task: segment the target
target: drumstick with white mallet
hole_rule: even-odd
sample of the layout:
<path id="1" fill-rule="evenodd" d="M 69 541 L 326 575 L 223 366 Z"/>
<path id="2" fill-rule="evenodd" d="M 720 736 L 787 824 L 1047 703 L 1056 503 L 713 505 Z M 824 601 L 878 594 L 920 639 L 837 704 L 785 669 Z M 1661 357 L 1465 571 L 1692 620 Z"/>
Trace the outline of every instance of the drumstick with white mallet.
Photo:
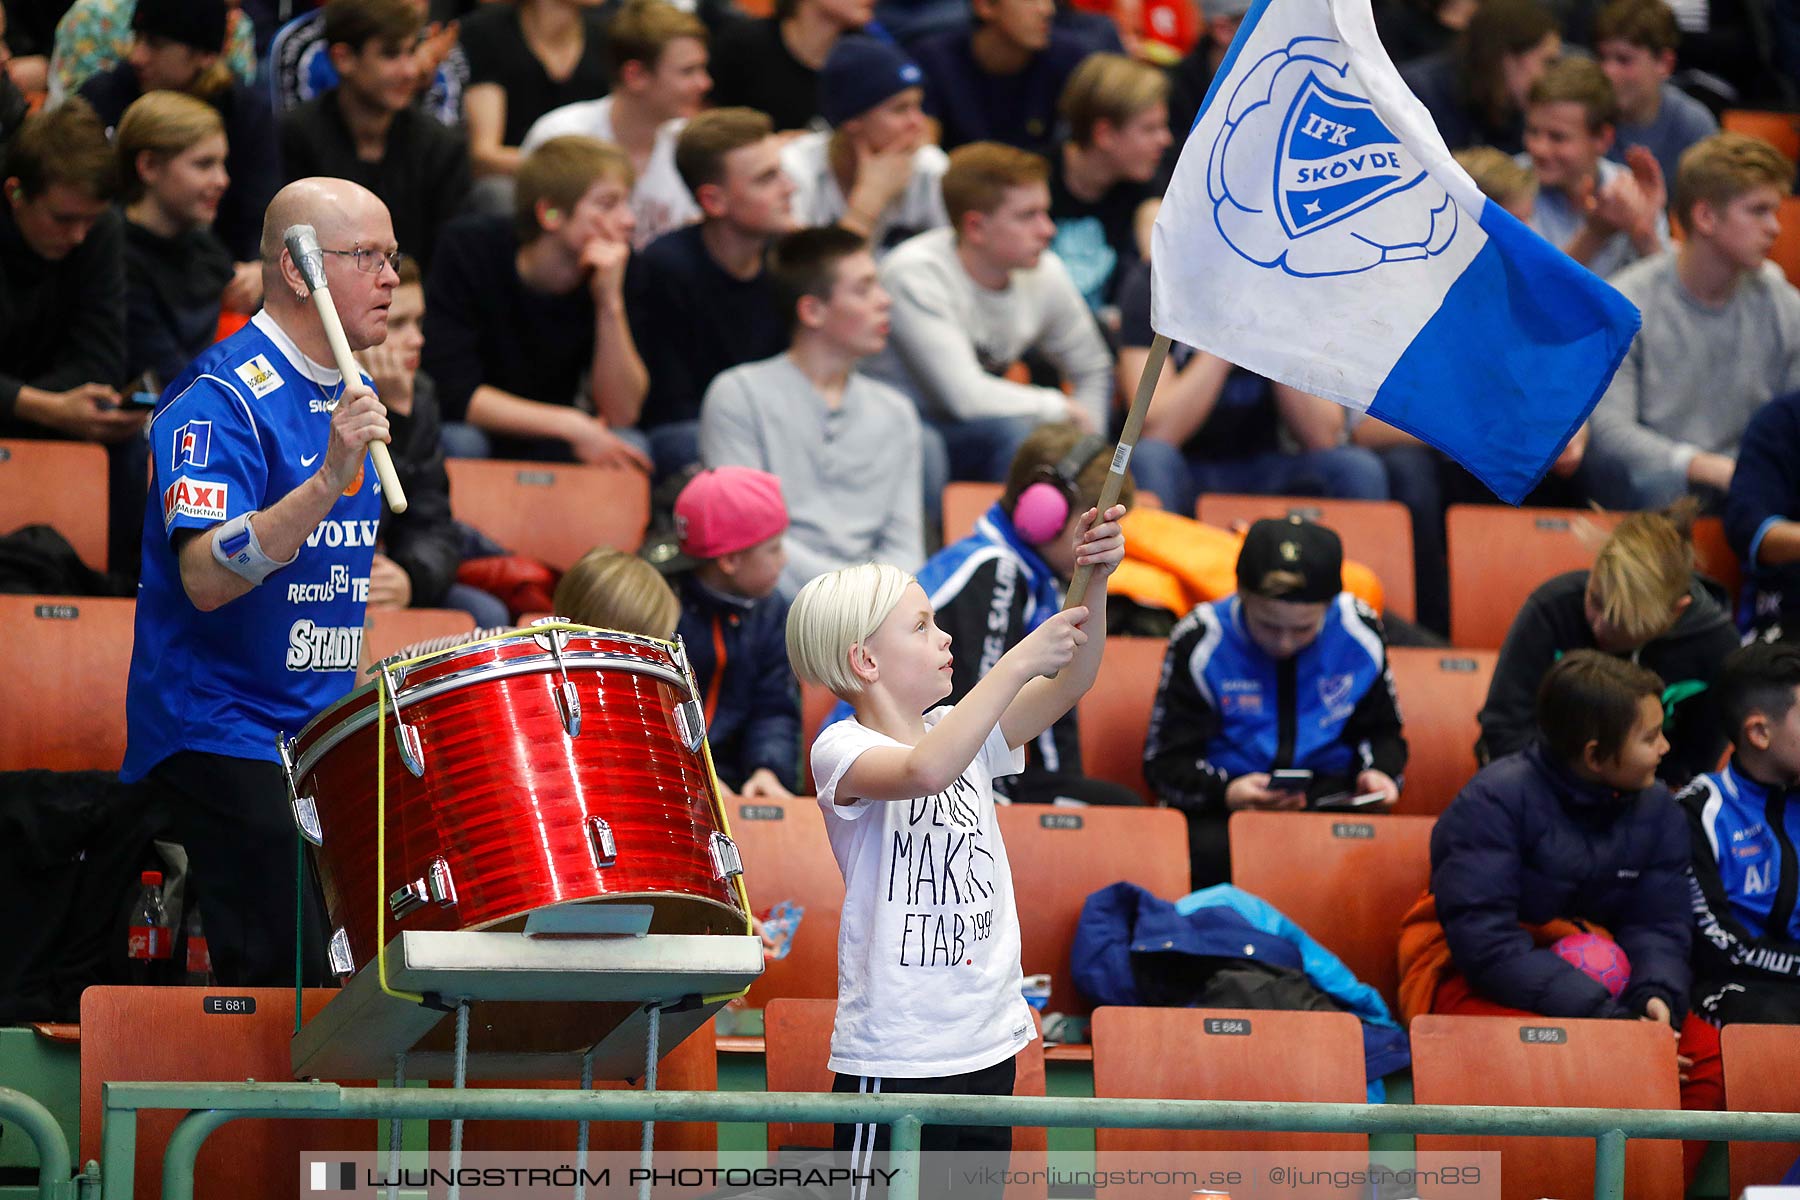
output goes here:
<path id="1" fill-rule="evenodd" d="M 284 231 L 283 240 L 289 255 L 304 281 L 321 319 L 337 367 L 346 386 L 362 377 L 348 343 L 325 278 L 323 256 L 314 227 L 309 224 L 294 224 Z M 404 491 L 395 471 L 387 445 L 380 441 L 371 441 L 367 447 L 389 509 L 396 514 L 404 513 L 408 504 Z"/>

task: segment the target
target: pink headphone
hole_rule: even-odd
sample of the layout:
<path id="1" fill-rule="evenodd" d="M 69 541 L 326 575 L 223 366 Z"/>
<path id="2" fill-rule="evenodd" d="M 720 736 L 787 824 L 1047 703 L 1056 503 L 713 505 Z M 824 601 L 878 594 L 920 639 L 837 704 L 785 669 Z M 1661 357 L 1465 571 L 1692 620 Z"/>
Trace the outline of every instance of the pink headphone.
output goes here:
<path id="1" fill-rule="evenodd" d="M 1043 469 L 1040 480 L 1029 485 L 1017 496 L 1012 513 L 1012 525 L 1029 544 L 1041 546 L 1057 538 L 1067 524 L 1077 499 L 1077 479 L 1081 472 L 1097 457 L 1112 448 L 1109 439 L 1095 435 L 1087 435 L 1078 441 L 1056 465 Z"/>

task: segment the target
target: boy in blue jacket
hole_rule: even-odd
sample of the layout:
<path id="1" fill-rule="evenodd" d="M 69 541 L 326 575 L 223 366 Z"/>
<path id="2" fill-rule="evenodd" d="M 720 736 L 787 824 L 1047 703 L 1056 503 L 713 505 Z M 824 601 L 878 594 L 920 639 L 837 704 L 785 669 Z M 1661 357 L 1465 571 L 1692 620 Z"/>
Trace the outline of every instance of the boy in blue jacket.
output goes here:
<path id="1" fill-rule="evenodd" d="M 1714 685 L 1735 748 L 1726 768 L 1697 777 L 1678 797 L 1686 810 L 1692 833 L 1691 905 L 1698 936 L 1694 948 L 1694 1006 L 1715 1022 L 1800 1023 L 1800 923 L 1792 862 L 1800 835 L 1800 675 L 1800 646 L 1759 643 L 1739 649 L 1727 660 Z"/>
<path id="2" fill-rule="evenodd" d="M 1427 1003 L 1431 1012 L 1485 1015 L 1642 1019 L 1669 1027 L 1681 1074 L 1684 1109 L 1720 1109 L 1723 1097 L 1717 1029 L 1689 1012 L 1691 924 L 1685 899 L 1689 849 L 1683 816 L 1655 772 L 1669 745 L 1663 733 L 1662 681 L 1647 669 L 1591 649 L 1568 652 L 1546 675 L 1538 696 L 1539 738 L 1522 751 L 1493 761 L 1476 775 L 1439 819 L 1432 836 L 1430 890 L 1449 961 Z M 1603 929 L 1629 959 L 1629 977 L 1617 994 L 1549 947 L 1561 934 L 1593 927 Z M 1403 1008 L 1430 956 L 1410 961 L 1402 938 Z M 1690 1183 L 1704 1143 L 1684 1143 Z"/>
<path id="3" fill-rule="evenodd" d="M 715 766 L 723 785 L 747 798 L 788 799 L 797 786 L 800 722 L 796 685 L 788 661 L 785 637 L 788 604 L 776 590 L 786 558 L 782 540 L 789 521 L 779 481 L 773 474 L 745 467 L 723 467 L 698 473 L 681 491 L 674 508 L 681 553 L 698 564 L 670 579 L 682 605 L 677 632 L 684 643 L 703 704 Z"/>

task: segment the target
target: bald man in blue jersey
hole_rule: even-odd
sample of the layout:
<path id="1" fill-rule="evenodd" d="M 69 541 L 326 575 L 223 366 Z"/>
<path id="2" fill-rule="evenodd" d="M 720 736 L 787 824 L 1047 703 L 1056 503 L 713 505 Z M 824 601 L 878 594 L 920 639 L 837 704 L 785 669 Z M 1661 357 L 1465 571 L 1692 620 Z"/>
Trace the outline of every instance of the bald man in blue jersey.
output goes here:
<path id="1" fill-rule="evenodd" d="M 284 986 L 294 983 L 295 832 L 275 742 L 354 687 L 382 498 L 367 456 L 370 442 L 390 440 L 386 413 L 366 379 L 341 379 L 318 311 L 281 239 L 290 224 L 309 223 L 317 230 L 327 284 L 352 350 L 382 343 L 399 261 L 389 214 L 377 196 L 345 180 L 318 178 L 296 181 L 277 194 L 266 212 L 261 248 L 265 306 L 240 332 L 208 349 L 163 391 L 150 421 L 152 492 L 143 530 L 143 565 L 127 701 L 128 741 L 122 777 L 146 781 L 171 812 L 191 863 L 217 978 L 229 986 Z M 323 908 L 310 877 L 305 885 L 304 969 L 306 983 L 324 982 Z"/>

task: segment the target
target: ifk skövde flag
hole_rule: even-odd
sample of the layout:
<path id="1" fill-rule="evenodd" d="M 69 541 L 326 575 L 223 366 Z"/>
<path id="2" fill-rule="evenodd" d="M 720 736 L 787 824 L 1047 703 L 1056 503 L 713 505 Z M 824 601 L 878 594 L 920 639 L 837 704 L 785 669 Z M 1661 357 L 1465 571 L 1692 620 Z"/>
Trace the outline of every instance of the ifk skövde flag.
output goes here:
<path id="1" fill-rule="evenodd" d="M 1636 334 L 1641 316 L 1620 294 L 1486 198 L 1453 159 L 1425 109 L 1403 83 L 1377 38 L 1369 0 L 1256 0 L 1222 63 L 1179 159 L 1153 234 L 1153 326 L 1158 332 L 1266 376 L 1379 418 L 1446 451 L 1508 502 L 1517 503 L 1534 487 L 1600 398 Z"/>

